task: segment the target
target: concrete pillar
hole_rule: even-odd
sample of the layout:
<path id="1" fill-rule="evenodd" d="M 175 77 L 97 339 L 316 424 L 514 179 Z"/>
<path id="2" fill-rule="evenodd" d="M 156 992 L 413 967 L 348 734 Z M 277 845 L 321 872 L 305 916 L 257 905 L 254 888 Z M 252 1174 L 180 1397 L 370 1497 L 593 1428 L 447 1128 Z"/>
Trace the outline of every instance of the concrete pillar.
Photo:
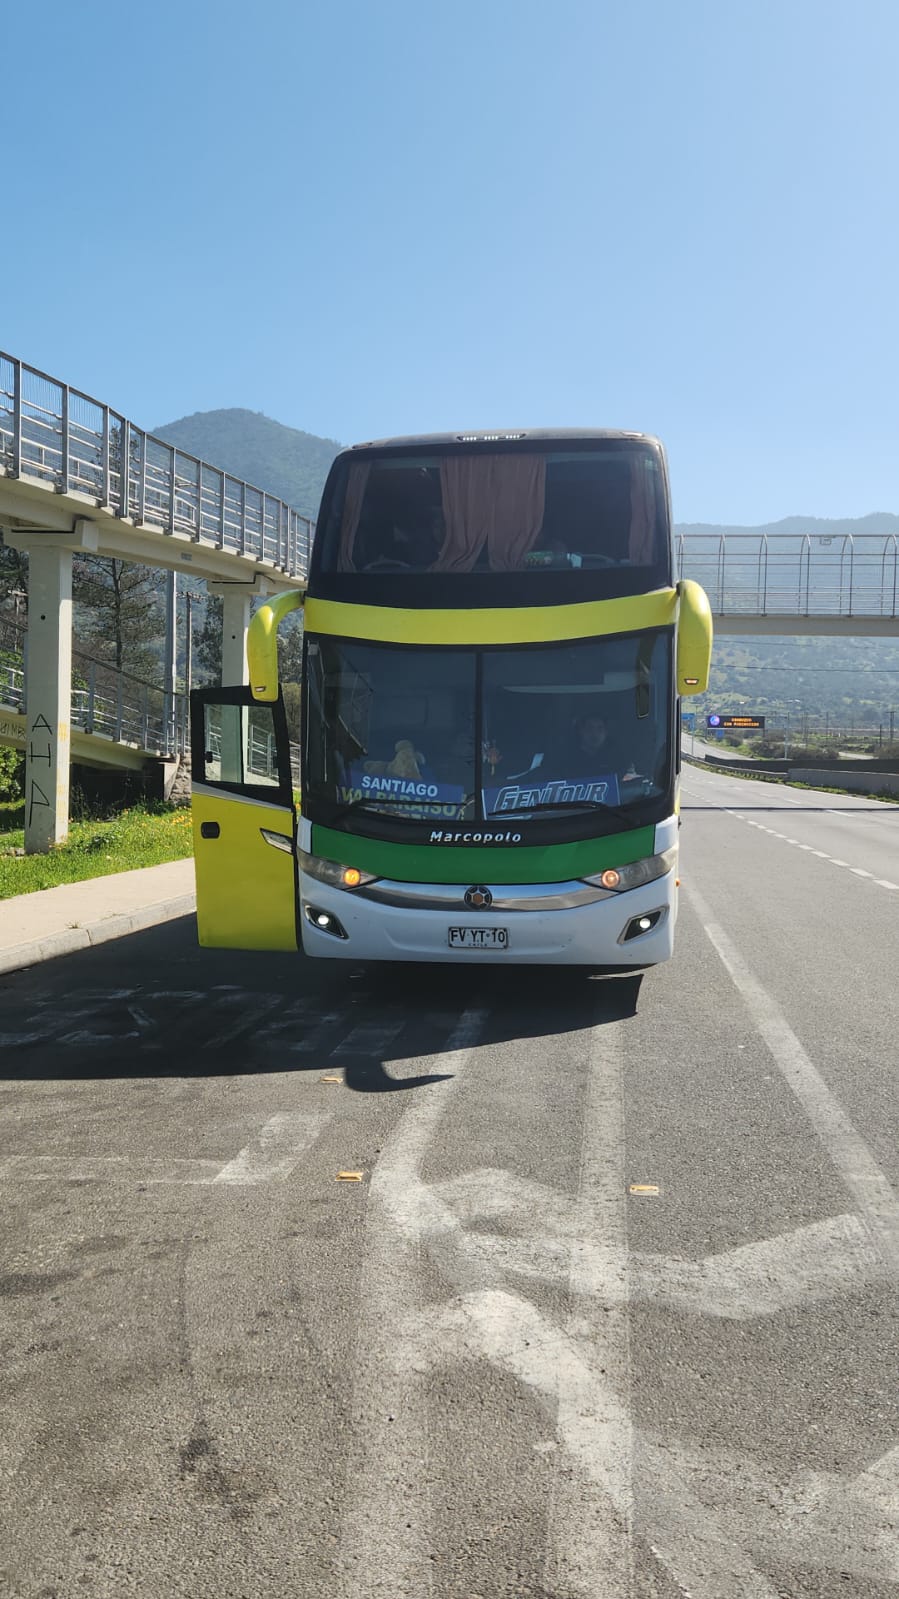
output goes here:
<path id="1" fill-rule="evenodd" d="M 249 626 L 252 598 L 245 585 L 226 586 L 222 585 L 215 590 L 222 594 L 223 602 L 222 645 L 222 686 L 237 686 L 249 682 L 246 646 L 246 639 Z"/>
<path id="2" fill-rule="evenodd" d="M 71 674 L 72 660 L 72 550 L 56 546 L 32 543 L 28 547 L 29 563 L 26 677 L 25 853 L 44 853 L 67 837 L 69 817 Z"/>

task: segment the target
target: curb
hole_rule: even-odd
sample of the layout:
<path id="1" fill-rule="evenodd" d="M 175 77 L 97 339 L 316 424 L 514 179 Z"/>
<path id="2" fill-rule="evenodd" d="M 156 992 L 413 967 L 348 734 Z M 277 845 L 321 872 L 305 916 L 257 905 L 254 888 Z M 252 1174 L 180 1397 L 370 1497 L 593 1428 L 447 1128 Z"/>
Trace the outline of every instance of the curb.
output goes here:
<path id="1" fill-rule="evenodd" d="M 0 950 L 0 975 L 101 944 L 195 912 L 196 906 L 195 894 L 191 893 L 147 906 L 133 912 L 108 916 L 87 925 L 65 929 L 8 950 Z"/>

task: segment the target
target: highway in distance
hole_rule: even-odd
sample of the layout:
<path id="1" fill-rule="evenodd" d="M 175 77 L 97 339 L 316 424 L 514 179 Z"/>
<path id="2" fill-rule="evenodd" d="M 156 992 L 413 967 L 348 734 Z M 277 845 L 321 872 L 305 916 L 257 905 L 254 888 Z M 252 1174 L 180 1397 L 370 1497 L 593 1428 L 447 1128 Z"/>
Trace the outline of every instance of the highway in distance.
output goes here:
<path id="1" fill-rule="evenodd" d="M 680 915 L 675 959 L 660 969 L 620 977 L 557 969 L 362 967 L 198 949 L 189 919 L 0 979 L 0 1485 L 0 1594 L 17 1599 L 637 1599 L 896 1599 L 899 1594 L 899 806 L 717 775 L 684 768 Z"/>

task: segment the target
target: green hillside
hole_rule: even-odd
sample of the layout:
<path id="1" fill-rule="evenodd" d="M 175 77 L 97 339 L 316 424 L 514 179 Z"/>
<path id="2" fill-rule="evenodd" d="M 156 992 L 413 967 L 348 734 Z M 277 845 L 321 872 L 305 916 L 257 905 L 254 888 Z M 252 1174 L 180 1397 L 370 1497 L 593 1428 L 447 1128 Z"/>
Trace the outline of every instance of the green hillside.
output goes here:
<path id="1" fill-rule="evenodd" d="M 723 635 L 715 640 L 709 692 L 689 704 L 702 716 L 709 713 L 760 713 L 777 720 L 789 713 L 792 721 L 808 718 L 812 729 L 827 724 L 841 727 L 890 725 L 891 714 L 899 726 L 899 638 L 789 637 L 758 638 Z"/>
<path id="2" fill-rule="evenodd" d="M 276 496 L 308 516 L 315 517 L 329 466 L 342 446 L 334 440 L 321 438 L 276 422 L 262 414 L 235 408 L 196 413 L 151 430 L 157 437 Z"/>

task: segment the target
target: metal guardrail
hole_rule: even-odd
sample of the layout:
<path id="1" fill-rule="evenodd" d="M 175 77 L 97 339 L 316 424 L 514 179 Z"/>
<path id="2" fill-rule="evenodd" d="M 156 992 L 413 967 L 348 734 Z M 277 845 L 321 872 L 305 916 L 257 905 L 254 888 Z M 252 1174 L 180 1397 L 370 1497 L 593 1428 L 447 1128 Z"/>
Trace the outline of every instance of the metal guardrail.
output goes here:
<path id="1" fill-rule="evenodd" d="M 899 537 L 895 534 L 800 535 L 752 534 L 690 534 L 675 535 L 675 552 L 677 575 L 699 581 L 708 593 L 713 612 L 718 615 L 772 616 L 899 617 Z"/>
<path id="2" fill-rule="evenodd" d="M 221 549 L 269 562 L 292 577 L 306 577 L 314 523 L 281 500 L 149 434 L 101 402 L 0 351 L 0 466 L 9 477 L 41 482 L 59 492 L 84 495 L 98 507 L 137 526 L 150 526 L 166 534 L 187 533 L 195 542 L 205 541 Z"/>
<path id="3" fill-rule="evenodd" d="M 71 726 L 81 731 L 135 747 L 153 755 L 184 755 L 189 747 L 187 696 L 179 692 L 168 698 L 161 687 L 110 666 L 74 648 L 72 665 Z M 0 706 L 21 713 L 26 708 L 25 628 L 7 617 L 0 621 Z"/>
<path id="4" fill-rule="evenodd" d="M 168 703 L 165 691 L 157 685 L 113 668 L 76 648 L 73 652 L 71 706 L 71 725 L 78 730 L 132 746 L 154 756 L 186 755 L 190 749 L 188 696 L 177 691 Z M 26 679 L 24 649 L 27 628 L 14 618 L 0 616 L 0 708 L 24 714 L 26 707 Z M 252 726 L 249 731 L 248 771 L 276 780 L 277 760 L 273 735 Z M 290 758 L 293 781 L 298 787 L 300 779 L 300 748 L 298 742 L 290 741 Z"/>
<path id="5" fill-rule="evenodd" d="M 279 778 L 279 766 L 275 735 L 251 724 L 247 731 L 246 764 L 247 777 L 256 777 L 277 786 Z M 218 763 L 218 780 L 220 776 L 222 755 L 221 746 L 221 729 L 211 725 L 207 730 L 209 749 L 214 761 Z M 289 741 L 291 780 L 297 788 L 300 783 L 300 747 L 298 742 Z"/>

